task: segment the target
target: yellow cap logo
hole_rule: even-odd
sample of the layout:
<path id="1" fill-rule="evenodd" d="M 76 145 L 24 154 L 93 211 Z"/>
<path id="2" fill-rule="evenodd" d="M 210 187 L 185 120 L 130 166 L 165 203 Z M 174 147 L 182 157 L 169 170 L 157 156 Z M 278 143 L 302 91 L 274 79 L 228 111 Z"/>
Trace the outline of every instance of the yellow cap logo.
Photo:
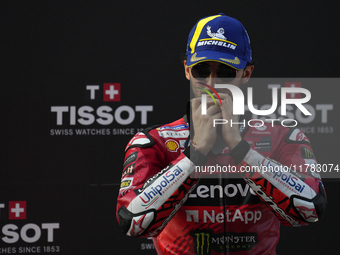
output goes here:
<path id="1" fill-rule="evenodd" d="M 229 63 L 237 65 L 240 64 L 240 59 L 237 57 L 233 58 L 235 59 L 230 59 L 220 58 L 222 61 L 229 62 Z"/>
<path id="2" fill-rule="evenodd" d="M 196 57 L 197 53 L 194 53 L 191 58 L 191 60 L 190 58 L 191 62 L 194 62 L 199 61 L 207 58 L 205 57 Z"/>

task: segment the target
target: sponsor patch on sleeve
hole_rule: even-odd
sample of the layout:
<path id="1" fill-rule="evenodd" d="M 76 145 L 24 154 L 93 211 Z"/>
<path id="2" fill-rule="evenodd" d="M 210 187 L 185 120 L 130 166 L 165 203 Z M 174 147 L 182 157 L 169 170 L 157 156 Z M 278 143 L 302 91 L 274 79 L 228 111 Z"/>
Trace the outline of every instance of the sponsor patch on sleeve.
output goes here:
<path id="1" fill-rule="evenodd" d="M 128 165 L 131 164 L 131 163 L 136 161 L 138 155 L 138 151 L 131 153 L 126 159 L 124 162 L 123 168 L 124 168 Z"/>
<path id="2" fill-rule="evenodd" d="M 302 158 L 307 159 L 315 159 L 315 157 L 311 150 L 307 148 L 302 146 L 301 149 L 301 154 Z"/>
<path id="3" fill-rule="evenodd" d="M 170 139 L 166 141 L 165 144 L 165 145 L 170 152 L 177 152 L 177 151 L 179 147 L 179 145 L 177 141 Z"/>
<path id="4" fill-rule="evenodd" d="M 133 179 L 133 177 L 127 177 L 122 179 L 120 187 L 120 191 L 128 188 L 132 185 Z"/>
<path id="5" fill-rule="evenodd" d="M 122 177 L 123 178 L 128 175 L 134 175 L 135 164 L 132 164 L 124 168 L 123 172 Z"/>
<path id="6" fill-rule="evenodd" d="M 185 125 L 177 125 L 175 126 L 163 126 L 156 129 L 159 130 L 167 130 L 165 129 L 173 130 L 178 130 L 185 129 L 189 128 Z"/>
<path id="7" fill-rule="evenodd" d="M 188 130 L 176 131 L 162 130 L 164 131 L 158 131 L 159 135 L 160 136 L 164 138 L 187 138 L 189 136 L 189 132 Z"/>

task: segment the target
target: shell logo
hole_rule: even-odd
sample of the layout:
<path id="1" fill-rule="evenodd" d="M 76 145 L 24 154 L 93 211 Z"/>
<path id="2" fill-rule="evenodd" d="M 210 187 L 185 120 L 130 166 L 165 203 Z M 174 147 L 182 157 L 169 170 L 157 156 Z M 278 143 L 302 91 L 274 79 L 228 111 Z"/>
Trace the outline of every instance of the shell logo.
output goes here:
<path id="1" fill-rule="evenodd" d="M 174 140 L 169 140 L 165 142 L 165 145 L 170 152 L 177 152 L 177 151 L 179 147 L 178 143 Z"/>

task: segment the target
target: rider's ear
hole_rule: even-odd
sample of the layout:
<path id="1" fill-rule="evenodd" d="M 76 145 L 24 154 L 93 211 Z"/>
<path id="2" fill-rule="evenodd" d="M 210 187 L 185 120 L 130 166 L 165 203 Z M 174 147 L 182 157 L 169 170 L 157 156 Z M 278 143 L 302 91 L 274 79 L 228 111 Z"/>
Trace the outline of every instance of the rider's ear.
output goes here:
<path id="1" fill-rule="evenodd" d="M 250 66 L 246 66 L 244 70 L 243 68 L 243 72 L 242 79 L 243 77 L 242 81 L 242 85 L 243 84 L 247 83 L 251 76 L 254 69 L 254 65 L 248 65 Z"/>

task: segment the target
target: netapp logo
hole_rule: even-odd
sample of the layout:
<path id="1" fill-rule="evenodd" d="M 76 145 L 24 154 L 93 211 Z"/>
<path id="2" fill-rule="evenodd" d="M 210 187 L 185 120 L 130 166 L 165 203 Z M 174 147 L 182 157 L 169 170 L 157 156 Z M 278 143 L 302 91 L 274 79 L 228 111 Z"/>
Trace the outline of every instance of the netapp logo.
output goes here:
<path id="1" fill-rule="evenodd" d="M 257 211 L 245 210 L 236 209 L 235 211 L 233 210 L 227 210 L 223 213 L 216 213 L 215 210 L 203 210 L 203 212 L 198 210 L 186 210 L 185 209 L 187 222 L 193 222 L 197 223 L 200 222 L 200 218 L 204 223 L 210 223 L 237 222 L 242 222 L 245 224 L 251 223 L 255 223 L 260 220 L 262 216 L 262 212 L 261 211 Z M 203 219 L 201 219 L 202 215 L 203 213 Z"/>

